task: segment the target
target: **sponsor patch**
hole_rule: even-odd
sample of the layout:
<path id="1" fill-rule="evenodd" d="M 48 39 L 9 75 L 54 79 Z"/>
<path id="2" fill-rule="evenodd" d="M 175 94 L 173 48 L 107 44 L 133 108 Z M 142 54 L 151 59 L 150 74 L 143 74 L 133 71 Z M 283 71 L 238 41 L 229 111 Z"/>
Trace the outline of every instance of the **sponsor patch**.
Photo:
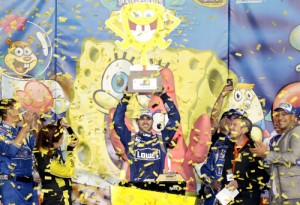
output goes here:
<path id="1" fill-rule="evenodd" d="M 296 161 L 296 165 L 299 166 L 300 166 L 300 159 L 297 159 Z"/>

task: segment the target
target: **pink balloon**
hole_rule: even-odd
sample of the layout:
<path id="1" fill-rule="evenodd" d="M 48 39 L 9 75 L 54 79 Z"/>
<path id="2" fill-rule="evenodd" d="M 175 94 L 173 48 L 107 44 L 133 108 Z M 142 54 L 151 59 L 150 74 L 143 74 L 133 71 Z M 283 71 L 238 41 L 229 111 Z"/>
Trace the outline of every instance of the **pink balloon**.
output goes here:
<path id="1" fill-rule="evenodd" d="M 29 95 L 25 92 L 21 90 L 17 90 L 19 91 L 16 91 L 16 93 L 18 96 L 20 100 L 19 100 L 22 106 L 25 107 L 30 106 L 32 102 L 32 100 Z"/>
<path id="2" fill-rule="evenodd" d="M 9 25 L 10 21 L 8 19 L 4 19 L 1 24 L 1 27 L 5 28 L 5 27 Z"/>
<path id="3" fill-rule="evenodd" d="M 18 19 L 19 16 L 16 14 L 11 14 L 9 15 L 5 18 L 9 20 L 10 21 L 14 21 L 12 20 Z"/>
<path id="4" fill-rule="evenodd" d="M 14 30 L 9 26 L 6 26 L 4 30 L 5 33 L 10 33 Z"/>
<path id="5" fill-rule="evenodd" d="M 21 105 L 25 107 L 26 110 L 35 112 L 35 113 L 39 114 L 47 112 L 53 107 L 54 101 L 52 94 L 48 87 L 43 83 L 39 81 L 33 80 L 34 81 L 30 81 L 25 85 L 24 90 L 19 90 L 18 89 L 17 94 L 19 97 Z"/>

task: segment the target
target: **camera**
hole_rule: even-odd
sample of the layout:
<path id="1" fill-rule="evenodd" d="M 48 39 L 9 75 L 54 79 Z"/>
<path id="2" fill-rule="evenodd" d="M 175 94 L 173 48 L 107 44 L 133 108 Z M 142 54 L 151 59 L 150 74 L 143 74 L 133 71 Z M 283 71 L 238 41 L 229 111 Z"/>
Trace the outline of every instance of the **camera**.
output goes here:
<path id="1" fill-rule="evenodd" d="M 233 86 L 233 80 L 231 79 L 227 79 L 227 86 Z"/>

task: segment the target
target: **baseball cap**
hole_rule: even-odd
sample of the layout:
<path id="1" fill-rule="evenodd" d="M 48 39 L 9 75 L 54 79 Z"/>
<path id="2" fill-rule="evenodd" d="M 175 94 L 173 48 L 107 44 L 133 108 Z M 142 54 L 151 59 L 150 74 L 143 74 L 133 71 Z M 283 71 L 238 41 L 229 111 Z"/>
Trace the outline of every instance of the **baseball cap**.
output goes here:
<path id="1" fill-rule="evenodd" d="M 223 119 L 225 117 L 229 119 L 230 119 L 237 116 L 243 116 L 248 114 L 242 109 L 231 109 L 227 111 L 222 114 L 221 119 Z"/>
<path id="2" fill-rule="evenodd" d="M 295 108 L 296 113 L 295 111 L 295 113 L 297 118 L 300 119 L 300 107 L 299 107 Z"/>
<path id="3" fill-rule="evenodd" d="M 147 116 L 152 119 L 153 117 L 151 110 L 147 108 L 142 108 L 144 109 L 141 109 L 140 117 L 145 116 Z"/>
<path id="4" fill-rule="evenodd" d="M 290 103 L 287 102 L 283 102 L 281 103 L 273 110 L 276 111 L 279 109 L 283 109 L 287 114 L 295 114 L 296 110 L 294 108 Z"/>

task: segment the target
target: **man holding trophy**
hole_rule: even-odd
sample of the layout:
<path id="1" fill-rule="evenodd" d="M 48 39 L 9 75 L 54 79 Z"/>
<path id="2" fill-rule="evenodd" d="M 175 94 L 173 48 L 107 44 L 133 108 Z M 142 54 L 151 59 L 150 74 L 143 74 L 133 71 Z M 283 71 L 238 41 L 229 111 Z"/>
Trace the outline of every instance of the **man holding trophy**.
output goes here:
<path id="1" fill-rule="evenodd" d="M 140 74 L 142 77 L 135 76 L 135 78 L 131 75 L 131 81 L 129 81 L 128 90 L 127 89 L 124 96 L 120 101 L 115 111 L 113 118 L 114 124 L 114 128 L 119 137 L 121 142 L 125 148 L 130 166 L 130 182 L 138 182 L 155 181 L 158 176 L 163 173 L 166 155 L 166 145 L 171 142 L 179 126 L 180 120 L 180 115 L 172 99 L 165 93 L 158 90 L 158 84 L 161 84 L 161 80 L 153 76 L 151 73 Z M 153 122 L 153 115 L 150 109 L 146 108 L 142 109 L 136 122 L 138 127 L 137 133 L 134 133 L 129 130 L 125 123 L 125 114 L 130 96 L 128 92 L 137 92 L 140 94 L 147 94 L 155 92 L 160 91 L 153 94 L 159 96 L 163 103 L 169 119 L 165 127 L 158 133 L 154 133 L 152 128 Z"/>

